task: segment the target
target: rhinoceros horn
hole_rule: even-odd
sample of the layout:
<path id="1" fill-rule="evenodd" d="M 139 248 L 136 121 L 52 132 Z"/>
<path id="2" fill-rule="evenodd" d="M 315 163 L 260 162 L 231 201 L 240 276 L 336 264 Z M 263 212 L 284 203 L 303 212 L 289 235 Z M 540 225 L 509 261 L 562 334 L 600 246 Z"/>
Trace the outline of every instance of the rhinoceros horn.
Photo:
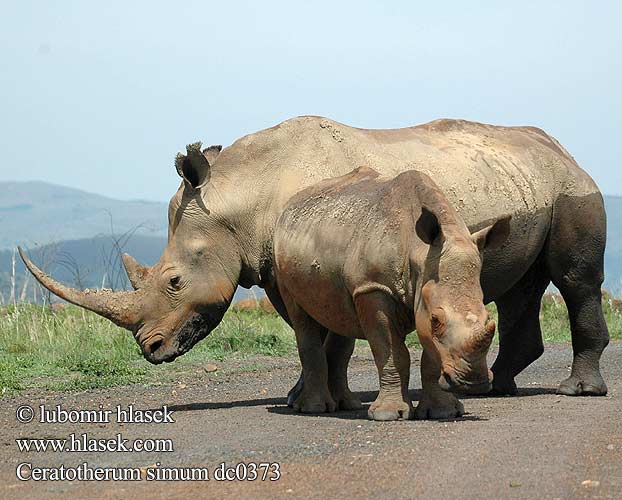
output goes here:
<path id="1" fill-rule="evenodd" d="M 59 283 L 39 269 L 25 254 L 22 248 L 18 247 L 19 253 L 26 267 L 43 286 L 58 296 L 69 302 L 92 311 L 110 320 L 119 326 L 131 330 L 141 321 L 139 316 L 143 297 L 141 291 L 125 292 L 114 292 L 106 290 L 90 291 L 92 290 L 79 291 Z"/>
<path id="2" fill-rule="evenodd" d="M 476 337 L 472 342 L 472 346 L 475 350 L 480 351 L 489 347 L 493 339 L 496 327 L 495 321 L 491 319 L 487 323 L 484 328 Z"/>
<path id="3" fill-rule="evenodd" d="M 145 282 L 150 271 L 150 267 L 143 266 L 136 261 L 131 255 L 124 253 L 122 256 L 122 261 L 129 279 L 132 285 L 135 290 L 139 289 Z"/>

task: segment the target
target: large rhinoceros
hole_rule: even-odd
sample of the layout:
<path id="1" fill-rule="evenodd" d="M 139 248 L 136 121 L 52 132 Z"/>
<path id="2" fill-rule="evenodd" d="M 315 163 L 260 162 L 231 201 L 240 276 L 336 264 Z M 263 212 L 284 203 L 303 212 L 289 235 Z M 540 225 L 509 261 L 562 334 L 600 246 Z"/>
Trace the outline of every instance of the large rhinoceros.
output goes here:
<path id="1" fill-rule="evenodd" d="M 243 137 L 222 151 L 216 146 L 202 152 L 197 144 L 187 147 L 187 155 L 178 155 L 175 166 L 184 180 L 169 205 L 169 242 L 158 264 L 146 269 L 127 256 L 123 260 L 136 291 L 116 293 L 74 291 L 54 281 L 25 259 L 27 266 L 44 286 L 67 300 L 96 312 L 133 331 L 147 359 L 153 363 L 174 360 L 208 334 L 219 323 L 237 287 L 261 286 L 282 316 L 288 318 L 275 284 L 272 246 L 275 223 L 288 199 L 298 191 L 325 178 L 340 176 L 363 164 L 390 176 L 415 168 L 429 175 L 439 186 L 473 233 L 505 214 L 512 214 L 510 234 L 502 248 L 486 250 L 481 280 L 485 301 L 496 301 L 499 313 L 500 352 L 492 368 L 496 392 L 511 394 L 516 392 L 514 377 L 544 352 L 538 315 L 541 296 L 551 281 L 559 288 L 568 306 L 574 355 L 571 375 L 558 386 L 561 393 L 571 395 L 602 395 L 608 391 L 599 369 L 599 359 L 609 337 L 601 307 L 606 221 L 602 197 L 596 185 L 556 140 L 537 128 L 494 126 L 459 120 L 439 120 L 413 127 L 393 130 L 370 130 L 353 128 L 322 117 L 307 116 L 291 119 L 271 128 Z M 352 348 L 333 341 L 335 335 L 329 334 L 325 345 L 332 363 L 347 365 Z"/>

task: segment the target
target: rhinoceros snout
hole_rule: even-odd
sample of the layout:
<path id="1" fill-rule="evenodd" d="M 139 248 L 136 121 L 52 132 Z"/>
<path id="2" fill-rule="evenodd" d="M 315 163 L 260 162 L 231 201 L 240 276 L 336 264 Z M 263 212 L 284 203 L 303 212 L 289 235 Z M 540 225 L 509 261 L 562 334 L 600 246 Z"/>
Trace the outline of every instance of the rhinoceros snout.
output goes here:
<path id="1" fill-rule="evenodd" d="M 151 363 L 157 365 L 166 362 L 172 361 L 180 354 L 176 348 L 171 348 L 168 344 L 171 342 L 166 342 L 164 338 L 157 336 L 156 338 L 150 339 L 141 346 L 145 359 Z"/>
<path id="2" fill-rule="evenodd" d="M 475 377 L 465 380 L 453 373 L 443 370 L 438 382 L 441 388 L 446 391 L 451 392 L 465 394 L 481 394 L 489 392 L 492 388 L 492 383 L 493 377 L 492 373 L 489 369 L 484 377 Z"/>
<path id="3" fill-rule="evenodd" d="M 152 355 L 155 354 L 162 345 L 163 344 L 163 340 L 162 339 L 158 339 L 150 343 L 145 346 L 145 350 L 146 354 Z"/>

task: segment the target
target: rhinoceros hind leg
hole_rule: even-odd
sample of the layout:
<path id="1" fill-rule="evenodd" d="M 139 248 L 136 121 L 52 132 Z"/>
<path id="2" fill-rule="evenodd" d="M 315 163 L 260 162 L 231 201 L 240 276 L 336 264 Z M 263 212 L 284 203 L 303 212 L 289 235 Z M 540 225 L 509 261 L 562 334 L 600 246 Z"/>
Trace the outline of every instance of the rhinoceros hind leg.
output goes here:
<path id="1" fill-rule="evenodd" d="M 606 224 L 602 197 L 599 192 L 583 197 L 563 197 L 556 202 L 549 246 L 548 263 L 554 284 L 559 288 L 568 308 L 574 357 L 570 376 L 560 384 L 558 392 L 567 395 L 606 395 L 607 387 L 600 372 L 599 362 L 601 355 L 609 340 L 608 330 L 602 310 L 601 286 L 604 278 L 604 256 L 606 233 Z"/>
<path id="2" fill-rule="evenodd" d="M 539 257 L 532 266 L 512 289 L 496 300 L 499 316 L 499 353 L 491 369 L 494 375 L 493 382 L 493 388 L 490 394 L 516 395 L 518 391 L 514 379 L 521 371 L 542 355 L 544 349 L 542 339 L 539 316 L 542 296 L 550 281 L 543 257 Z"/>
<path id="3" fill-rule="evenodd" d="M 347 377 L 348 364 L 354 349 L 355 339 L 339 335 L 333 332 L 329 332 L 324 343 L 328 365 L 328 381 L 329 389 L 333 398 L 337 404 L 340 410 L 358 410 L 362 408 L 362 402 L 349 389 Z"/>
<path id="4" fill-rule="evenodd" d="M 400 331 L 396 321 L 396 308 L 392 298 L 386 296 L 383 292 L 377 291 L 358 295 L 355 299 L 355 304 L 360 324 L 371 348 L 378 371 L 380 387 L 377 399 L 373 402 L 368 411 L 368 417 L 373 420 L 385 421 L 389 420 L 410 419 L 413 415 L 413 408 L 408 392 L 410 369 L 410 355 L 404 342 L 405 332 Z"/>
<path id="5" fill-rule="evenodd" d="M 415 410 L 415 418 L 420 420 L 427 419 L 442 419 L 460 417 L 464 414 L 464 407 L 454 394 L 442 390 L 438 383 L 441 371 L 439 363 L 432 358 L 424 349 L 421 360 L 421 375 L 423 388 L 422 395 Z"/>
<path id="6" fill-rule="evenodd" d="M 604 380 L 600 374 L 588 373 L 590 374 L 578 375 L 573 375 L 561 382 L 557 392 L 560 394 L 571 396 L 602 396 L 607 394 L 607 387 Z"/>
<path id="7" fill-rule="evenodd" d="M 608 342 L 608 332 L 602 311 L 602 302 L 600 287 L 589 292 L 581 293 L 579 298 L 567 289 L 561 290 L 567 305 L 570 319 L 573 349 L 574 357 L 570 377 L 562 381 L 558 389 L 558 393 L 571 396 L 601 396 L 607 394 L 607 386 L 600 372 L 599 363 L 601 354 Z"/>

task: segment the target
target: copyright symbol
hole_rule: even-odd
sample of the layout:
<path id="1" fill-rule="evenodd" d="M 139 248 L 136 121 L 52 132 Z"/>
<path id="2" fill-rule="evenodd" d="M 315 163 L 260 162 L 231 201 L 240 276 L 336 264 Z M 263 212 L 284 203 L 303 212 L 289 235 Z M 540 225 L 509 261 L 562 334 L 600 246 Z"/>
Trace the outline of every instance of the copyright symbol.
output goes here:
<path id="1" fill-rule="evenodd" d="M 16 413 L 16 417 L 19 422 L 24 423 L 28 423 L 32 421 L 34 417 L 34 412 L 33 408 L 27 405 L 22 405 L 17 408 Z"/>

